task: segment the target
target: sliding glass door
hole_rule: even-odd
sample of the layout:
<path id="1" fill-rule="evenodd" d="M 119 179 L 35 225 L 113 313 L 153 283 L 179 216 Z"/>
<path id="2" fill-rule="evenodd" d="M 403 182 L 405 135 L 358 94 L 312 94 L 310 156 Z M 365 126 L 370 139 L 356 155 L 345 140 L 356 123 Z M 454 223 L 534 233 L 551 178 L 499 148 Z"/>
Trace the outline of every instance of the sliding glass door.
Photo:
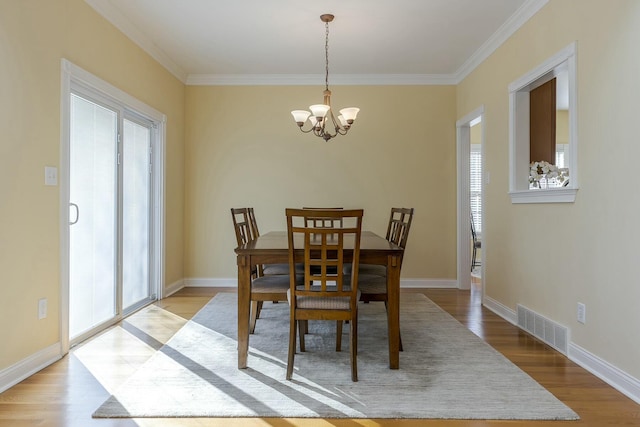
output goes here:
<path id="1" fill-rule="evenodd" d="M 155 298 L 150 276 L 152 202 L 151 154 L 153 123 L 126 109 L 120 108 L 97 95 L 93 97 L 81 91 L 72 93 L 70 101 L 69 187 L 69 337 L 71 342 L 79 341 Z"/>
<path id="2" fill-rule="evenodd" d="M 70 257 L 69 269 L 70 287 L 69 293 L 70 301 L 69 323 L 70 337 L 74 338 L 98 325 L 108 321 L 116 315 L 117 263 L 117 156 L 118 116 L 117 112 L 73 94 L 71 98 L 70 155 L 70 220 L 69 235 Z"/>

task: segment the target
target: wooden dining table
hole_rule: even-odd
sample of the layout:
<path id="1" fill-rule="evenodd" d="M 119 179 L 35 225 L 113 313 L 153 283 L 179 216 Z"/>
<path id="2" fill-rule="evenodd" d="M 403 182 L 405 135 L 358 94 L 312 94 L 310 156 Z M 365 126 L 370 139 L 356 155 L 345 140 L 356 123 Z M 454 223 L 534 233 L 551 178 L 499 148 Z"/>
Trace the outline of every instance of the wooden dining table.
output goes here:
<path id="1" fill-rule="evenodd" d="M 272 231 L 236 248 L 238 273 L 238 368 L 243 369 L 247 367 L 249 340 L 250 302 L 251 276 L 252 268 L 260 264 L 280 264 L 289 263 L 288 240 L 286 231 Z M 387 311 L 389 354 L 389 369 L 398 369 L 400 348 L 399 301 L 400 270 L 403 251 L 401 247 L 370 231 L 363 231 L 361 236 L 360 253 L 360 263 L 383 265 L 387 267 Z M 353 254 L 353 244 L 345 240 L 344 254 L 345 262 L 350 262 Z M 303 249 L 298 249 L 296 253 L 296 262 L 304 262 Z"/>

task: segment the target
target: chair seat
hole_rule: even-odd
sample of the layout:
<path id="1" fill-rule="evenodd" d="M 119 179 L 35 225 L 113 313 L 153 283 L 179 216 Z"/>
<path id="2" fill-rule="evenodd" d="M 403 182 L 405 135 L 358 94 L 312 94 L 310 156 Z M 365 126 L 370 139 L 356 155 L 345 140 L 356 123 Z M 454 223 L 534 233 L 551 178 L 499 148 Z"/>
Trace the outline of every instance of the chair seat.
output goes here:
<path id="1" fill-rule="evenodd" d="M 280 292 L 285 293 L 290 287 L 289 275 L 270 275 L 260 277 L 253 280 L 251 286 L 251 293 L 267 293 Z M 296 275 L 296 283 L 302 283 L 303 277 L 302 275 Z"/>
<path id="2" fill-rule="evenodd" d="M 363 274 L 359 275 L 358 282 L 358 286 L 359 290 L 362 294 L 369 295 L 382 295 L 387 294 L 387 290 L 386 277 L 370 274 Z"/>
<path id="3" fill-rule="evenodd" d="M 297 299 L 297 308 L 302 309 L 340 310 L 350 310 L 350 297 L 325 297 L 303 296 L 299 296 Z M 287 298 L 290 302 L 290 289 L 287 292 Z M 360 300 L 360 290 L 357 293 L 357 300 Z"/>
<path id="4" fill-rule="evenodd" d="M 382 265 L 372 264 L 359 264 L 359 275 L 374 275 L 386 277 L 386 266 Z M 351 274 L 352 268 L 352 264 L 346 264 L 343 268 L 343 274 Z"/>
<path id="5" fill-rule="evenodd" d="M 263 267 L 263 275 L 289 275 L 289 263 L 283 264 L 265 264 Z M 299 263 L 296 266 L 296 274 L 304 274 L 304 265 Z"/>

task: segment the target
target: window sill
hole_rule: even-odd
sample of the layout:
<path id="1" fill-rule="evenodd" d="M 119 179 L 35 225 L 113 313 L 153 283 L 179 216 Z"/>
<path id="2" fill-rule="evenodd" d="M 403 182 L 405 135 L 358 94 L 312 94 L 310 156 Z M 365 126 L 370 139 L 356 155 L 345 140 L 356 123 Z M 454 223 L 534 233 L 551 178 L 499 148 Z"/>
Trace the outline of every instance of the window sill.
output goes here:
<path id="1" fill-rule="evenodd" d="M 555 188 L 553 189 L 541 189 L 529 190 L 513 191 L 509 193 L 512 204 L 533 203 L 574 203 L 578 188 Z"/>

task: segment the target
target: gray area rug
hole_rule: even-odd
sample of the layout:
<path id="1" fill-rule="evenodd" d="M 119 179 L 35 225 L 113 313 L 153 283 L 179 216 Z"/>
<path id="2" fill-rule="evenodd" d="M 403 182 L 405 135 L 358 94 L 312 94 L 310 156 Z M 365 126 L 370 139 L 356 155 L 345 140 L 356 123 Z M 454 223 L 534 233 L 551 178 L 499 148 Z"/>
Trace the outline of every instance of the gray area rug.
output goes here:
<path id="1" fill-rule="evenodd" d="M 388 370 L 387 332 L 384 303 L 361 304 L 359 310 L 358 383 L 350 380 L 348 327 L 344 328 L 343 352 L 335 352 L 335 322 L 310 322 L 306 353 L 296 353 L 293 381 L 285 380 L 289 325 L 288 304 L 266 303 L 250 341 L 248 369 L 237 370 L 236 330 L 237 322 L 236 293 L 221 293 L 215 297 L 92 415 L 98 418 L 134 417 L 285 417 L 484 419 L 573 420 L 579 416 L 539 384 L 432 302 L 421 294 L 401 294 L 401 327 L 404 350 L 400 355 L 400 370 Z"/>

